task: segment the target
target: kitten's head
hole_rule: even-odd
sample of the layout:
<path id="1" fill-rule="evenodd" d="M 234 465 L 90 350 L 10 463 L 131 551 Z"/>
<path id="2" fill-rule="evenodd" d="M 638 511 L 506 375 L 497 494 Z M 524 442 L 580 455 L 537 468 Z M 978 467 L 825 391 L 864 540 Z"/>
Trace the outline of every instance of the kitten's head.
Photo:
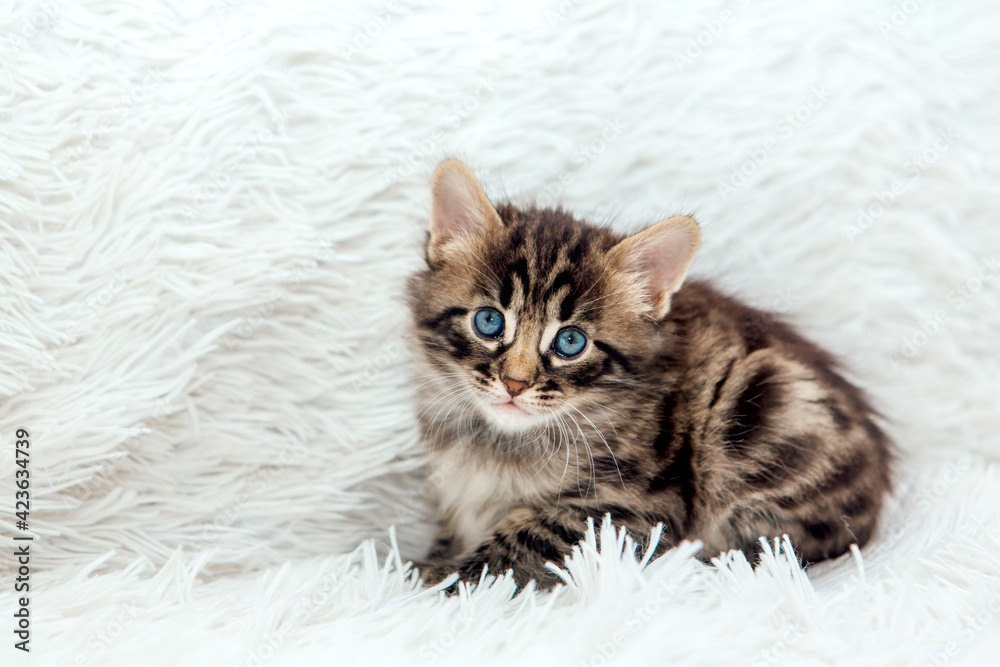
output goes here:
<path id="1" fill-rule="evenodd" d="M 606 405 L 634 385 L 665 344 L 657 325 L 669 312 L 672 295 L 679 289 L 699 243 L 699 228 L 690 217 L 672 217 L 627 238 L 610 230 L 581 222 L 561 210 L 520 210 L 509 205 L 492 206 L 467 166 L 450 159 L 439 166 L 433 178 L 430 232 L 426 250 L 428 268 L 410 279 L 409 294 L 420 351 L 441 386 L 428 401 L 440 404 L 442 417 L 449 406 L 476 409 L 496 428 L 509 433 L 529 431 L 561 414 L 593 413 L 594 406 Z"/>

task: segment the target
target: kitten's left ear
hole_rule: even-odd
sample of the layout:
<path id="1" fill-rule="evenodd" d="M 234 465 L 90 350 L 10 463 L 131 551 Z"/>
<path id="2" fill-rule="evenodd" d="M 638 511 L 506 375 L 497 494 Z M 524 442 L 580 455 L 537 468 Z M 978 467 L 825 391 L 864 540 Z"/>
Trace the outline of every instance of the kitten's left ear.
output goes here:
<path id="1" fill-rule="evenodd" d="M 611 260 L 627 272 L 637 275 L 644 289 L 645 302 L 651 307 L 653 317 L 660 321 L 669 311 L 672 296 L 680 289 L 690 264 L 700 244 L 700 230 L 693 218 L 686 216 L 675 216 L 662 221 L 620 242 L 608 252 Z"/>
<path id="2" fill-rule="evenodd" d="M 481 238 L 495 225 L 503 225 L 499 215 L 486 196 L 475 177 L 466 165 L 456 159 L 448 159 L 441 163 L 436 170 L 431 184 L 432 206 L 430 225 L 430 241 L 427 248 L 428 258 L 432 263 L 437 262 L 448 247 L 465 245 L 470 241 Z"/>

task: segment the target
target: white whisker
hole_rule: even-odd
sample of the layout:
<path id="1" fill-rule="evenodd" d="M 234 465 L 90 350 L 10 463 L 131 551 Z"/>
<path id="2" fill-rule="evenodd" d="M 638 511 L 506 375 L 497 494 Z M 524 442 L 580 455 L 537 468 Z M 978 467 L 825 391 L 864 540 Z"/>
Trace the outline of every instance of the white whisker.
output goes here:
<path id="1" fill-rule="evenodd" d="M 567 406 L 575 410 L 585 419 L 601 438 L 604 444 L 612 458 L 615 464 L 623 489 L 626 488 L 617 460 L 609 444 L 603 434 L 590 419 L 587 415 L 574 406 L 567 403 Z"/>

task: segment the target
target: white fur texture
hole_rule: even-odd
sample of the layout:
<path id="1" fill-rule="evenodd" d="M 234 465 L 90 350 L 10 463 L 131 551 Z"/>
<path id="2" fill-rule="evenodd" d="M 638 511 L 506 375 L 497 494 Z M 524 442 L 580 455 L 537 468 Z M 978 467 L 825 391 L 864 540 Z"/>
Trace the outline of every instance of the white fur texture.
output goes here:
<path id="1" fill-rule="evenodd" d="M 994 664 L 1000 648 L 1000 137 L 1000 15 L 995 2 L 829 0 L 815 3 L 572 0 L 444 7 L 410 2 L 51 2 L 0 4 L 0 520 L 0 609 L 10 629 L 13 610 L 14 431 L 31 431 L 31 656 L 14 651 L 11 629 L 1 632 L 3 665 L 496 665 L 835 664 L 853 665 Z M 582 548 L 568 569 L 569 585 L 552 595 L 512 594 L 509 580 L 446 600 L 413 580 L 404 567 L 429 538 L 427 491 L 438 481 L 422 479 L 407 363 L 402 281 L 419 264 L 434 165 L 448 155 L 467 160 L 491 195 L 551 203 L 630 229 L 685 212 L 702 221 L 703 246 L 691 269 L 761 306 L 784 311 L 810 335 L 839 354 L 878 403 L 899 446 L 898 487 L 872 546 L 805 573 L 780 550 L 754 572 L 739 555 L 706 567 L 684 546 L 646 567 L 620 542 Z"/>

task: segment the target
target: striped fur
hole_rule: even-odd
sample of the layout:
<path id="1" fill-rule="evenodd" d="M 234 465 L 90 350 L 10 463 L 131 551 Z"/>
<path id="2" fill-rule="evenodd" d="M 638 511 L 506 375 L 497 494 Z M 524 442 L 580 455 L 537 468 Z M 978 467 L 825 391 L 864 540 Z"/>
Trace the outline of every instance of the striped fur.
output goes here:
<path id="1" fill-rule="evenodd" d="M 475 581 L 487 565 L 492 573 L 512 569 L 519 586 L 535 579 L 543 588 L 557 582 L 544 564 L 559 563 L 582 534 L 587 518 L 608 514 L 638 537 L 662 522 L 664 549 L 684 539 L 702 539 L 706 556 L 736 547 L 752 555 L 760 537 L 788 534 L 805 562 L 844 554 L 851 543 L 865 544 L 873 532 L 890 480 L 890 445 L 863 393 L 840 376 L 834 359 L 772 315 L 751 308 L 701 282 L 689 282 L 665 296 L 660 313 L 635 267 L 622 264 L 622 235 L 575 219 L 565 211 L 490 205 L 463 166 L 443 164 L 436 179 L 427 268 L 412 277 L 408 288 L 418 355 L 421 423 L 437 481 L 441 533 L 423 571 L 429 582 L 455 571 Z M 587 350 L 577 359 L 562 359 L 550 349 L 555 331 L 571 324 L 588 335 Z M 474 330 L 473 315 L 479 307 L 497 308 L 509 327 L 499 340 L 485 340 Z M 502 378 L 514 378 L 530 388 L 512 399 Z M 439 176 L 450 168 L 452 183 Z"/>

